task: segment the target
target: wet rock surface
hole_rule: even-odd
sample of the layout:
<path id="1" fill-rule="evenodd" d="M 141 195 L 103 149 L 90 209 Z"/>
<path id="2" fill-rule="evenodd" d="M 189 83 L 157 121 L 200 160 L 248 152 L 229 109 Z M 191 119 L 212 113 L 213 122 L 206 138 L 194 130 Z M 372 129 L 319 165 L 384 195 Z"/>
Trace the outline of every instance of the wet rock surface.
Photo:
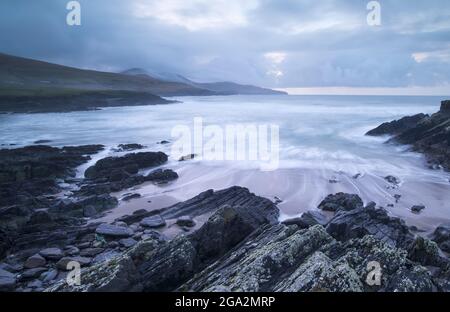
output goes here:
<path id="1" fill-rule="evenodd" d="M 431 236 L 431 239 L 438 244 L 441 249 L 446 252 L 450 253 L 450 224 L 444 224 L 437 227 Z"/>
<path id="2" fill-rule="evenodd" d="M 399 134 L 407 130 L 414 128 L 417 124 L 419 122 L 425 118 L 430 116 L 423 114 L 417 114 L 413 116 L 408 116 L 395 121 L 389 122 L 384 123 L 376 128 L 367 132 L 367 135 L 373 136 L 384 135 L 388 135 Z"/>
<path id="3" fill-rule="evenodd" d="M 399 120 L 384 124 L 368 132 L 367 135 L 377 135 L 388 134 L 394 136 L 387 142 L 396 142 L 402 144 L 412 145 L 413 150 L 423 153 L 427 156 L 429 162 L 432 167 L 441 166 L 447 170 L 450 170 L 450 113 L 448 107 L 449 101 L 442 101 L 440 111 L 430 116 L 421 114 L 410 117 L 406 117 Z"/>
<path id="4" fill-rule="evenodd" d="M 115 150 L 114 148 L 114 151 L 119 152 L 131 151 L 136 150 L 144 149 L 146 147 L 142 145 L 137 143 L 130 143 L 128 144 L 119 144 Z"/>
<path id="5" fill-rule="evenodd" d="M 386 211 L 373 204 L 363 207 L 356 195 L 338 194 L 328 197 L 325 202 L 339 207 L 329 222 L 316 212 L 305 215 L 300 227 L 296 222 L 277 223 L 278 208 L 274 205 L 264 206 L 267 202 L 242 188 L 235 187 L 227 190 L 208 193 L 171 207 L 181 209 L 192 210 L 193 203 L 206 202 L 218 206 L 206 223 L 192 234 L 178 236 L 171 240 L 163 240 L 153 237 L 139 242 L 110 260 L 83 270 L 86 282 L 82 285 L 70 287 L 61 281 L 48 289 L 52 291 L 292 291 L 325 291 L 348 292 L 376 291 L 403 292 L 448 291 L 449 261 L 441 253 L 437 244 L 425 238 L 414 236 L 401 220 L 388 216 Z M 258 213 L 249 213 L 249 206 L 228 204 L 222 200 L 226 199 L 229 192 L 241 194 L 240 202 L 251 202 Z M 375 262 L 382 272 L 379 284 L 367 283 L 368 275 Z"/>
<path id="6" fill-rule="evenodd" d="M 95 165 L 88 168 L 85 172 L 85 177 L 89 179 L 105 179 L 109 181 L 116 181 L 119 176 L 136 174 L 139 169 L 154 167 L 165 163 L 168 159 L 167 155 L 161 152 L 142 152 L 140 153 L 133 153 L 120 157 L 108 157 L 97 161 Z"/>
<path id="7" fill-rule="evenodd" d="M 91 159 L 90 155 L 96 154 L 104 148 L 100 145 L 56 148 L 48 146 L 37 145 L 23 148 L 0 150 L 0 267 L 2 271 L 0 290 L 13 291 L 41 291 L 59 280 L 63 279 L 67 264 L 71 261 L 79 261 L 83 267 L 118 255 L 120 251 L 134 245 L 133 230 L 122 224 L 103 224 L 87 223 L 88 220 L 100 216 L 106 211 L 117 207 L 118 199 L 110 195 L 113 190 L 145 182 L 145 177 L 134 174 L 127 175 L 124 179 L 111 182 L 105 168 L 112 169 L 117 165 L 119 170 L 128 170 L 132 173 L 139 169 L 158 166 L 167 160 L 167 155 L 159 152 L 151 153 L 128 154 L 103 161 L 92 169 L 100 177 L 93 179 L 85 179 L 75 178 L 76 168 Z M 168 171 L 160 178 L 173 177 L 174 172 Z M 121 146 L 126 150 L 137 146 Z"/>

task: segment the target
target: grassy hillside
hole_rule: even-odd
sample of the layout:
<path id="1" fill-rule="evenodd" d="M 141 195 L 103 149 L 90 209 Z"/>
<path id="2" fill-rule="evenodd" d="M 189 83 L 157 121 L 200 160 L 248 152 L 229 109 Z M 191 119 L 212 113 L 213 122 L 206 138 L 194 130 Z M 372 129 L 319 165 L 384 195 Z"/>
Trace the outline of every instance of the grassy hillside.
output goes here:
<path id="1" fill-rule="evenodd" d="M 55 64 L 2 54 L 0 54 L 0 96 L 51 96 L 55 95 L 60 96 L 68 93 L 98 90 L 116 90 L 145 92 L 162 96 L 191 95 L 208 95 L 213 93 L 213 92 L 189 85 L 181 83 L 164 81 L 145 76 L 133 76 L 122 74 L 79 69 Z"/>
<path id="2" fill-rule="evenodd" d="M 71 90 L 60 90 L 56 93 L 33 95 L 6 95 L 0 96 L 0 113 L 32 113 L 55 112 L 64 112 L 84 110 L 92 110 L 104 107 L 126 106 L 147 105 L 166 104 L 174 102 L 146 92 L 132 91 L 100 90 L 87 91 Z"/>

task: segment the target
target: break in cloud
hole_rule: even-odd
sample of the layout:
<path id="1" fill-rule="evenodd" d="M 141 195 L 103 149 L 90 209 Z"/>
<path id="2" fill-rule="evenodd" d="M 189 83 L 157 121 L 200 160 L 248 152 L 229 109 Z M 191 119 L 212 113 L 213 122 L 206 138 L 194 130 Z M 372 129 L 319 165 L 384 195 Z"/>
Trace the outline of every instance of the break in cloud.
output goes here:
<path id="1" fill-rule="evenodd" d="M 2 0 L 0 4 L 1 52 L 87 68 L 118 71 L 133 67 L 140 67 L 151 71 L 179 73 L 195 80 L 204 81 L 229 80 L 272 87 L 304 87 L 308 88 L 327 87 L 394 88 L 414 87 L 419 88 L 430 87 L 447 88 L 450 84 L 450 4 L 447 0 L 410 1 L 380 0 L 382 8 L 382 25 L 378 27 L 368 26 L 366 20 L 368 0 L 159 0 L 80 0 L 82 11 L 82 26 L 70 27 L 65 24 L 67 0 Z"/>

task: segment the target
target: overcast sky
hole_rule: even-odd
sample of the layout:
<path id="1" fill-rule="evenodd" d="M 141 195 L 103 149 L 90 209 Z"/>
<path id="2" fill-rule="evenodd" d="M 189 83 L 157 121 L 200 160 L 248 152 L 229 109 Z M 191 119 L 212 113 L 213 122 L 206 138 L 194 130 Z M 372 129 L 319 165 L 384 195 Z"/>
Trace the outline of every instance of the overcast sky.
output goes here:
<path id="1" fill-rule="evenodd" d="M 368 26 L 366 18 L 368 13 L 366 0 L 118 0 L 81 0 L 81 26 L 67 26 L 66 21 L 66 0 L 0 0 L 1 52 L 86 68 L 115 71 L 138 67 L 153 71 L 179 73 L 197 81 L 227 80 L 280 88 L 317 88 L 330 87 L 443 89 L 450 91 L 450 0 L 381 0 L 381 26 Z"/>

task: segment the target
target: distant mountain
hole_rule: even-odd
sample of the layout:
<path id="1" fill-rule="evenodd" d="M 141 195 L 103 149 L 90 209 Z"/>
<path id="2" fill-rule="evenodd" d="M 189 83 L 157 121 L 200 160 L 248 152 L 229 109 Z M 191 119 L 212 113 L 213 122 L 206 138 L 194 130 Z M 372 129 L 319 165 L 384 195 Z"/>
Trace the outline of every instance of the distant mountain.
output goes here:
<path id="1" fill-rule="evenodd" d="M 53 112 L 93 109 L 98 107 L 113 106 L 163 104 L 172 102 L 161 98 L 161 96 L 196 96 L 246 94 L 280 94 L 280 92 L 253 86 L 245 86 L 229 82 L 207 83 L 196 83 L 180 75 L 167 73 L 153 73 L 138 68 L 134 68 L 121 73 L 115 73 L 81 69 L 44 62 L 0 53 L 0 112 Z"/>
<path id="2" fill-rule="evenodd" d="M 177 74 L 170 73 L 164 72 L 149 71 L 139 68 L 133 68 L 122 72 L 120 73 L 122 74 L 140 76 L 145 76 L 156 79 L 168 82 L 175 82 L 182 83 L 190 85 L 193 85 L 193 82 L 186 78 L 181 75 Z"/>
<path id="3" fill-rule="evenodd" d="M 287 94 L 286 92 L 278 91 L 270 89 L 264 88 L 259 87 L 251 85 L 245 85 L 239 84 L 232 82 L 223 82 L 203 83 L 195 82 L 183 76 L 178 74 L 168 73 L 164 73 L 149 71 L 139 68 L 132 68 L 121 73 L 123 74 L 135 76 L 144 76 L 155 79 L 163 80 L 169 82 L 175 82 L 187 84 L 197 88 L 204 89 L 214 92 L 221 95 L 264 95 L 283 94 Z"/>
<path id="4" fill-rule="evenodd" d="M 231 94 L 254 95 L 267 95 L 284 94 L 288 94 L 285 92 L 254 86 L 252 85 L 243 85 L 231 82 L 216 82 L 214 83 L 195 83 L 194 85 L 201 88 L 213 91 L 219 93 L 224 94 L 228 94 L 233 95 Z"/>

